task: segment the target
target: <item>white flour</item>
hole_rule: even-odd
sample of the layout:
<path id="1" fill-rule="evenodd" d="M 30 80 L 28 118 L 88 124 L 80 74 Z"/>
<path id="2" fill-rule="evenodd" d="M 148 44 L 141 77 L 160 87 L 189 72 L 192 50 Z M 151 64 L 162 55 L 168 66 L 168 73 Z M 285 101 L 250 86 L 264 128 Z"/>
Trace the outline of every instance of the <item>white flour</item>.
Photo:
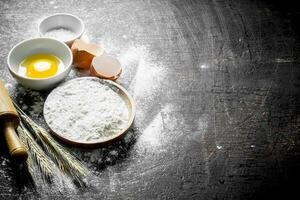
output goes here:
<path id="1" fill-rule="evenodd" d="M 98 78 L 82 78 L 69 81 L 52 91 L 47 98 L 44 107 L 44 117 L 51 129 L 57 133 L 69 139 L 79 141 L 87 141 L 104 140 L 117 133 L 127 125 L 128 119 L 128 109 L 125 103 L 117 93 L 109 87 L 101 83 Z"/>
<path id="2" fill-rule="evenodd" d="M 57 39 L 61 41 L 67 41 L 73 39 L 75 36 L 76 38 L 76 33 L 68 29 L 64 28 L 55 28 L 57 29 L 52 29 L 48 31 L 44 34 L 44 36 L 53 38 Z"/>

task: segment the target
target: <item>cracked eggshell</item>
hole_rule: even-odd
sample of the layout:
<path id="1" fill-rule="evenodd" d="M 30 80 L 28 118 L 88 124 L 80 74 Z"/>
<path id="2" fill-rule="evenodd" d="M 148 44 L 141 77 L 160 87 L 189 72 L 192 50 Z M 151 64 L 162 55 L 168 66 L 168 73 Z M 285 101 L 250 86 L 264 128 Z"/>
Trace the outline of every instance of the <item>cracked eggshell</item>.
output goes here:
<path id="1" fill-rule="evenodd" d="M 89 69 L 92 61 L 95 56 L 99 56 L 103 54 L 104 50 L 102 46 L 96 44 L 90 43 L 88 43 L 82 40 L 78 39 L 76 40 L 75 40 L 71 47 L 71 50 L 73 54 L 73 64 L 78 68 L 85 69 Z"/>
<path id="2" fill-rule="evenodd" d="M 90 69 L 92 75 L 102 78 L 112 80 L 116 80 L 120 75 L 122 71 L 121 65 L 120 61 L 116 58 L 110 55 L 100 55 L 102 56 L 97 56 L 93 58 L 92 63 Z"/>

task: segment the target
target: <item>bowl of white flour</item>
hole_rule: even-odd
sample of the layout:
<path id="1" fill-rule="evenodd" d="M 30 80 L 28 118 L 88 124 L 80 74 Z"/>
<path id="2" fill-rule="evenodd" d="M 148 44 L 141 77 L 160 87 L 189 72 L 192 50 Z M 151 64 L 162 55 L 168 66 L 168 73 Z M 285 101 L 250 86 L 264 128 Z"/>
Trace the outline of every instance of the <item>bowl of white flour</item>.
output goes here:
<path id="1" fill-rule="evenodd" d="M 45 18 L 39 23 L 38 30 L 41 36 L 46 37 L 48 37 L 56 39 L 66 43 L 67 45 L 71 46 L 74 41 L 74 40 L 79 38 L 83 35 L 85 28 L 85 26 L 82 20 L 78 17 L 74 15 L 66 13 L 56 13 Z"/>
<path id="2" fill-rule="evenodd" d="M 123 87 L 114 82 L 92 77 L 83 77 L 81 78 L 76 78 L 66 82 L 54 89 L 48 96 L 44 105 L 44 117 L 46 122 L 54 134 L 62 140 L 74 145 L 85 146 L 95 146 L 107 143 L 117 139 L 123 136 L 125 132 L 129 129 L 133 121 L 135 113 L 135 107 L 133 99 Z"/>

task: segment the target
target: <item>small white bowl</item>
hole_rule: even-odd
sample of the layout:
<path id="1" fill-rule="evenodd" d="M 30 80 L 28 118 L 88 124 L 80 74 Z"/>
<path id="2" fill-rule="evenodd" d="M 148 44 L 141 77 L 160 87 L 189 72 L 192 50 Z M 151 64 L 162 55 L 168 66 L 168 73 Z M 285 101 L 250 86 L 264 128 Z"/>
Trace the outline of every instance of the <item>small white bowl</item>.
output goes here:
<path id="1" fill-rule="evenodd" d="M 66 76 L 70 73 L 73 57 L 72 53 L 69 47 L 64 43 L 60 41 L 50 38 L 36 38 L 32 39 L 24 40 L 13 47 L 9 54 L 7 58 L 8 68 L 12 76 L 21 84 L 26 87 L 37 90 L 44 90 L 52 88 L 56 86 L 60 82 L 66 78 Z M 47 53 L 52 54 L 56 56 L 61 59 L 64 64 L 65 69 L 59 73 L 51 77 L 47 78 L 31 78 L 23 76 L 18 73 L 19 66 L 22 61 L 27 57 L 31 55 L 38 53 Z"/>
<path id="2" fill-rule="evenodd" d="M 76 16 L 66 13 L 58 13 L 49 16 L 43 19 L 39 24 L 38 29 L 40 36 L 45 37 L 47 32 L 51 30 L 63 28 L 72 31 L 75 35 L 69 39 L 65 40 L 63 40 L 67 45 L 71 46 L 71 45 L 74 41 L 76 39 L 80 38 L 83 34 L 85 28 L 84 24 L 82 20 Z M 58 39 L 60 38 L 56 38 L 54 39 Z"/>

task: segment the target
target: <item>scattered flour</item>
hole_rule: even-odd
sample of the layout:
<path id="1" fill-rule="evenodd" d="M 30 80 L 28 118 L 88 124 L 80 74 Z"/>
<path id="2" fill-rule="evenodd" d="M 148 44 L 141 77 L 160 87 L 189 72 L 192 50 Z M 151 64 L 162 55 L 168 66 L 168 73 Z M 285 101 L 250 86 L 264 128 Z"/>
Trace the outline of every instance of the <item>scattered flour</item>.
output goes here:
<path id="1" fill-rule="evenodd" d="M 12 84 L 8 83 L 7 84 L 6 82 L 5 87 L 8 91 L 12 86 Z"/>
<path id="2" fill-rule="evenodd" d="M 68 139 L 79 141 L 96 141 L 106 140 L 124 128 L 125 128 L 128 122 L 128 109 L 123 99 L 112 89 L 99 79 L 90 77 L 88 78 L 79 78 L 69 81 L 55 89 L 48 96 L 44 106 L 44 116 L 47 123 L 53 131 Z"/>
<path id="3" fill-rule="evenodd" d="M 61 41 L 67 41 L 72 39 L 76 37 L 76 33 L 70 30 L 71 29 L 61 28 L 54 28 L 56 29 L 52 29 L 48 31 L 44 34 L 44 36 L 53 38 L 57 39 Z"/>

